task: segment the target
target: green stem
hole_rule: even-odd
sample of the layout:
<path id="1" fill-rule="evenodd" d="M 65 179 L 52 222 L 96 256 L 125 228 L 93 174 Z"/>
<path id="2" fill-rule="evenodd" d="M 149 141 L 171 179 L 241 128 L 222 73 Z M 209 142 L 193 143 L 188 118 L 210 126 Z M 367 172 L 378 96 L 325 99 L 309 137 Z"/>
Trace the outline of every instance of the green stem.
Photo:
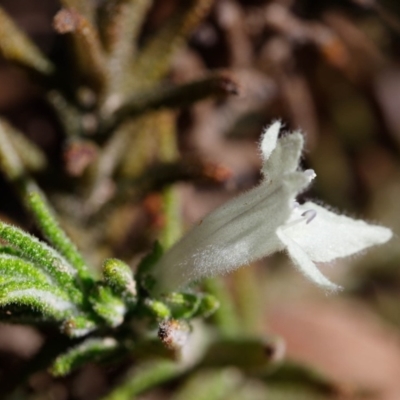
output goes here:
<path id="1" fill-rule="evenodd" d="M 26 208 L 32 214 L 43 233 L 54 247 L 61 253 L 62 257 L 55 251 L 48 246 L 18 229 L 4 224 L 0 229 L 4 239 L 22 251 L 31 260 L 48 269 L 51 276 L 64 283 L 71 285 L 75 271 L 71 266 L 75 267 L 81 280 L 89 285 L 90 275 L 84 259 L 59 225 L 52 210 L 34 181 L 26 172 L 20 158 L 11 142 L 5 125 L 0 120 L 0 165 L 9 181 L 14 184 L 24 202 Z M 64 262 L 64 258 L 69 262 Z"/>
<path id="2" fill-rule="evenodd" d="M 223 335 L 227 337 L 233 337 L 238 335 L 240 330 L 239 326 L 238 316 L 235 310 L 235 306 L 231 294 L 227 288 L 224 279 L 220 277 L 205 280 L 205 289 L 217 298 L 220 303 L 220 307 L 215 312 L 212 317 Z"/>
<path id="3" fill-rule="evenodd" d="M 134 400 L 138 394 L 142 393 L 163 383 L 175 378 L 181 374 L 181 369 L 175 362 L 161 360 L 159 361 L 155 361 L 140 368 L 140 370 L 135 369 L 135 373 L 133 377 L 123 384 L 121 385 L 107 396 L 102 399 L 104 400 Z"/>
<path id="4" fill-rule="evenodd" d="M 238 309 L 240 316 L 242 331 L 253 336 L 255 333 L 262 332 L 262 304 L 260 301 L 260 293 L 259 282 L 256 275 L 256 268 L 252 267 L 240 268 L 233 273 L 232 276 L 233 283 L 238 305 Z"/>

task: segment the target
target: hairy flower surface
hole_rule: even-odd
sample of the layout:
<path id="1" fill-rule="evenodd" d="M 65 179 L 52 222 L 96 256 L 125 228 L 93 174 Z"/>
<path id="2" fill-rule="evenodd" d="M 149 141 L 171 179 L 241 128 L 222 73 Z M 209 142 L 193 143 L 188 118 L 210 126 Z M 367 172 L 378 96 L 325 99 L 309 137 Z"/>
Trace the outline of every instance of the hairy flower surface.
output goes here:
<path id="1" fill-rule="evenodd" d="M 340 288 L 331 282 L 319 271 L 314 262 L 327 262 L 356 253 L 370 246 L 387 242 L 391 237 L 393 232 L 386 228 L 369 224 L 333 213 L 318 205 L 310 202 L 298 206 L 295 200 L 296 196 L 309 185 L 315 175 L 313 170 L 300 171 L 298 167 L 304 142 L 303 137 L 298 131 L 277 139 L 282 125 L 276 121 L 265 132 L 261 141 L 262 165 L 263 180 L 260 185 L 223 205 L 211 213 L 190 231 L 159 260 L 152 271 L 155 281 L 154 292 L 158 294 L 176 290 L 189 283 L 204 277 L 226 273 L 277 251 L 286 249 L 293 262 L 304 275 L 319 285 L 332 291 Z"/>

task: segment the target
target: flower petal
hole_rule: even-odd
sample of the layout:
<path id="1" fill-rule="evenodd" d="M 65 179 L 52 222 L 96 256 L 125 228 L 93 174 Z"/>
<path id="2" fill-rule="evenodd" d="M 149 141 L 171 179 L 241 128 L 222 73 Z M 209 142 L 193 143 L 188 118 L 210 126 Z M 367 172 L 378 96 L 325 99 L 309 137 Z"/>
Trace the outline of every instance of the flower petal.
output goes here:
<path id="1" fill-rule="evenodd" d="M 262 185 L 234 199 L 216 210 L 203 219 L 200 223 L 191 230 L 162 257 L 152 270 L 156 283 L 153 294 L 176 290 L 190 282 L 209 276 L 226 273 L 276 251 L 280 250 L 280 243 L 275 233 L 277 228 L 289 217 L 291 211 L 290 203 L 296 194 L 292 192 L 292 188 L 281 185 Z"/>
<path id="2" fill-rule="evenodd" d="M 310 183 L 310 177 L 306 173 L 296 171 L 285 175 L 273 181 L 264 180 L 259 186 L 239 196 L 220 207 L 207 216 L 196 226 L 190 231 L 164 255 L 153 268 L 152 273 L 157 283 L 152 294 L 176 290 L 188 283 L 209 276 L 223 274 L 282 249 L 282 245 L 276 234 L 276 230 L 289 219 L 292 209 L 292 204 L 297 193 L 304 189 Z"/>
<path id="3" fill-rule="evenodd" d="M 280 121 L 275 121 L 269 126 L 264 130 L 261 140 L 260 147 L 262 155 L 263 161 L 268 160 L 270 156 L 274 151 L 276 147 L 277 143 L 278 136 L 282 125 Z"/>
<path id="4" fill-rule="evenodd" d="M 356 220 L 342 215 L 338 215 L 312 202 L 307 202 L 294 210 L 290 220 L 288 226 L 284 227 L 285 233 L 288 236 L 300 246 L 310 259 L 317 262 L 328 262 L 338 258 L 345 257 L 359 252 L 371 246 L 384 243 L 392 237 L 392 233 L 390 229 L 384 227 L 368 224 L 361 220 Z M 309 210 L 314 210 L 316 214 L 314 218 L 307 224 L 306 221 L 290 224 L 290 221 L 300 218 L 301 214 Z"/>
<path id="5" fill-rule="evenodd" d="M 294 172 L 298 167 L 304 142 L 304 138 L 298 131 L 289 135 L 287 135 L 279 139 L 276 148 L 269 159 L 264 161 L 262 169 L 263 174 L 270 180 L 288 173 Z"/>
<path id="6" fill-rule="evenodd" d="M 276 231 L 279 238 L 285 246 L 288 253 L 293 262 L 300 271 L 309 279 L 314 282 L 318 285 L 330 291 L 337 291 L 342 289 L 341 287 L 333 283 L 322 274 L 317 267 L 312 261 L 307 254 L 287 233 L 285 228 L 280 228 Z"/>

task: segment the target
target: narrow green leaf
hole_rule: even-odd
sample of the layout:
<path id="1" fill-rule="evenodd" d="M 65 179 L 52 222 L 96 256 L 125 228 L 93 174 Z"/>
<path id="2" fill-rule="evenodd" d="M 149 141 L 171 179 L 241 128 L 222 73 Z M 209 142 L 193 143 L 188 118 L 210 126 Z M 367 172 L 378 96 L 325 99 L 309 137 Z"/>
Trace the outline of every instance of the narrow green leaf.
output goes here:
<path id="1" fill-rule="evenodd" d="M 129 377 L 125 383 L 121 385 L 102 400 L 134 400 L 138 394 L 142 393 L 152 388 L 179 376 L 182 372 L 181 367 L 175 363 L 170 361 L 161 361 L 157 360 L 138 367 L 132 370 L 132 377 Z"/>
<path id="2" fill-rule="evenodd" d="M 163 299 L 171 310 L 173 318 L 178 319 L 190 319 L 198 316 L 207 317 L 214 313 L 219 308 L 219 302 L 214 296 L 207 294 L 183 293 L 171 293 Z"/>
<path id="3" fill-rule="evenodd" d="M 90 296 L 90 301 L 92 305 L 93 310 L 102 318 L 106 321 L 109 326 L 114 327 L 120 325 L 123 321 L 125 314 L 127 310 L 125 305 L 123 301 L 118 297 L 114 295 L 109 287 L 99 284 L 94 287 L 92 292 Z"/>
<path id="4" fill-rule="evenodd" d="M 198 310 L 201 301 L 200 296 L 190 293 L 170 293 L 164 300 L 166 304 L 170 307 L 173 318 L 178 319 L 184 319 L 191 318 L 194 313 Z"/>
<path id="5" fill-rule="evenodd" d="M 82 300 L 82 294 L 75 285 L 76 270 L 60 255 L 56 251 L 46 244 L 20 229 L 0 221 L 0 237 L 16 248 L 21 251 L 24 257 L 37 265 L 47 273 L 55 282 L 66 290 L 74 301 L 80 303 Z"/>
<path id="6" fill-rule="evenodd" d="M 132 271 L 129 266 L 120 260 L 116 259 L 108 259 L 104 261 L 103 266 L 102 274 L 104 283 L 116 294 L 120 296 L 130 305 L 136 304 L 137 298 L 136 282 L 134 280 Z"/>
<path id="7" fill-rule="evenodd" d="M 64 376 L 70 373 L 74 370 L 84 365 L 89 362 L 97 362 L 109 358 L 117 353 L 119 349 L 118 342 L 113 338 L 107 337 L 105 338 L 90 338 L 70 349 L 65 353 L 59 356 L 58 356 L 50 370 L 54 376 Z"/>
<path id="8" fill-rule="evenodd" d="M 163 205 L 162 208 L 164 219 L 164 223 L 160 237 L 160 241 L 164 249 L 167 249 L 177 242 L 182 235 L 182 220 L 179 197 L 174 187 L 169 186 L 163 189 L 162 194 Z"/>
<path id="9" fill-rule="evenodd" d="M 170 308 L 164 303 L 160 301 L 151 299 L 148 298 L 144 303 L 144 305 L 149 313 L 159 320 L 161 320 L 170 319 L 172 315 Z"/>
<path id="10" fill-rule="evenodd" d="M 197 310 L 196 310 L 192 316 L 192 318 L 197 317 L 201 317 L 206 318 L 212 315 L 219 309 L 220 305 L 220 303 L 216 297 L 210 294 L 202 294 L 200 298 L 200 303 Z"/>
<path id="11" fill-rule="evenodd" d="M 86 262 L 75 246 L 60 227 L 50 206 L 39 192 L 31 192 L 28 200 L 34 215 L 36 217 L 36 221 L 42 232 L 50 243 L 77 269 L 79 277 L 84 281 L 92 281 L 87 266 Z"/>
<path id="12" fill-rule="evenodd" d="M 77 312 L 76 306 L 72 303 L 67 294 L 58 289 L 56 286 L 45 283 L 32 282 L 28 281 L 13 281 L 0 285 L 0 305 L 1 319 L 5 319 L 24 322 L 30 321 L 35 322 L 60 322 Z"/>
<path id="13" fill-rule="evenodd" d="M 266 385 L 255 379 L 246 379 L 228 398 L 231 400 L 248 400 L 246 399 L 255 400 L 279 400 L 270 395 L 270 388 Z M 292 399 L 283 396 L 280 400 L 301 400 L 296 397 Z M 312 400 L 311 398 L 306 400 Z"/>
<path id="14" fill-rule="evenodd" d="M 161 245 L 158 241 L 156 241 L 153 246 L 153 248 L 151 252 L 143 258 L 138 267 L 136 275 L 137 275 L 138 279 L 143 279 L 155 264 L 161 257 L 162 256 L 164 251 Z"/>
<path id="15" fill-rule="evenodd" d="M 236 367 L 240 369 L 252 372 L 256 372 L 264 369 L 271 364 L 273 358 L 276 353 L 275 348 L 279 346 L 279 342 L 275 343 L 255 338 L 221 338 L 211 343 L 199 365 L 202 367 Z"/>
<path id="16" fill-rule="evenodd" d="M 242 382 L 242 377 L 238 371 L 231 369 L 221 370 L 223 371 L 214 370 L 202 372 L 191 376 L 191 377 L 178 392 L 173 396 L 171 400 L 184 400 L 188 399 L 193 400 L 220 400 L 229 399 L 235 390 Z"/>
<path id="17" fill-rule="evenodd" d="M 96 315 L 85 313 L 81 313 L 76 315 L 70 315 L 68 319 L 65 320 L 62 326 L 61 331 L 65 334 L 72 338 L 78 338 L 86 335 L 96 330 L 101 324 L 98 318 Z"/>
<path id="18" fill-rule="evenodd" d="M 4 223 L 0 222 L 0 237 L 16 248 L 22 254 L 24 258 L 37 264 L 39 268 L 45 270 L 53 279 L 57 283 L 64 286 L 74 298 L 75 301 L 80 301 L 82 296 L 77 287 L 80 283 L 74 281 L 79 277 L 76 270 L 67 260 L 72 260 L 83 278 L 90 279 L 83 259 L 58 225 L 48 206 L 40 195 L 36 184 L 26 173 L 23 165 L 11 142 L 5 125 L 0 121 L 0 164 L 7 177 L 15 186 L 24 200 L 24 204 L 35 216 L 45 235 L 54 240 L 54 245 L 62 251 L 67 257 L 66 259 L 51 247 L 17 228 Z"/>
<path id="19" fill-rule="evenodd" d="M 220 307 L 216 311 L 212 318 L 213 319 L 223 335 L 227 337 L 233 337 L 238 335 L 240 331 L 240 326 L 232 295 L 227 288 L 226 283 L 223 277 L 216 277 L 205 280 L 204 282 L 206 290 L 210 292 L 220 303 Z"/>
<path id="20" fill-rule="evenodd" d="M 51 278 L 36 267 L 38 266 L 19 258 L 14 255 L 4 254 L 0 254 L 0 285 L 6 282 L 15 281 L 19 281 L 24 280 L 34 282 L 40 284 L 51 284 Z"/>
<path id="21" fill-rule="evenodd" d="M 5 245 L 0 245 L 0 254 L 3 255 L 3 254 L 6 255 L 14 256 L 21 259 L 24 259 L 24 254 L 16 248 L 11 246 Z"/>

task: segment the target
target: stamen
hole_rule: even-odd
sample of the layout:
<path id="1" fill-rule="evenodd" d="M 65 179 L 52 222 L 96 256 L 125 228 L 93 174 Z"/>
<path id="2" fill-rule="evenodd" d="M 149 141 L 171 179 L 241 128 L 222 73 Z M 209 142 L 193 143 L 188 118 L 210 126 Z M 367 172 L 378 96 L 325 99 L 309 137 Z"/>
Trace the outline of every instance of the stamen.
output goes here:
<path id="1" fill-rule="evenodd" d="M 292 204 L 292 208 L 295 209 L 296 209 L 300 206 L 299 201 L 298 203 L 295 199 Z"/>
<path id="2" fill-rule="evenodd" d="M 304 223 L 308 224 L 316 217 L 317 213 L 317 211 L 312 209 L 307 209 L 309 210 L 304 211 L 299 217 L 294 219 L 289 222 L 288 222 L 281 227 L 281 229 L 283 229 L 299 224 Z M 293 201 L 293 210 L 298 209 L 296 208 L 300 207 L 299 203 L 297 201 Z M 298 215 L 298 211 L 293 213 L 294 214 Z"/>
<path id="3" fill-rule="evenodd" d="M 312 209 L 309 209 L 302 213 L 301 216 L 306 218 L 306 222 L 307 224 L 311 222 L 316 216 L 317 215 L 317 211 Z"/>

